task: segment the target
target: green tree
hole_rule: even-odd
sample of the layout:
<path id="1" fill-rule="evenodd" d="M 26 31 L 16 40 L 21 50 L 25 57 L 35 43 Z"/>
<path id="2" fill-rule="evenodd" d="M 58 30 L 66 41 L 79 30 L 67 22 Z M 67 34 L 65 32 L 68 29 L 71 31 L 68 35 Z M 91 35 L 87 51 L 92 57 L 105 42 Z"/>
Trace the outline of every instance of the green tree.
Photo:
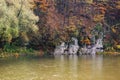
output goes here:
<path id="1" fill-rule="evenodd" d="M 37 32 L 37 30 L 38 30 L 36 25 L 35 25 L 38 20 L 38 17 L 34 15 L 33 11 L 31 10 L 31 6 L 30 1 L 32 0 L 0 0 L 0 42 L 9 42 L 9 44 L 12 40 L 12 39 L 20 37 L 21 38 L 23 38 L 20 40 L 27 40 L 27 41 L 31 38 L 30 35 Z M 24 32 L 24 36 L 20 34 L 23 34 Z M 24 38 L 26 37 L 29 39 Z"/>

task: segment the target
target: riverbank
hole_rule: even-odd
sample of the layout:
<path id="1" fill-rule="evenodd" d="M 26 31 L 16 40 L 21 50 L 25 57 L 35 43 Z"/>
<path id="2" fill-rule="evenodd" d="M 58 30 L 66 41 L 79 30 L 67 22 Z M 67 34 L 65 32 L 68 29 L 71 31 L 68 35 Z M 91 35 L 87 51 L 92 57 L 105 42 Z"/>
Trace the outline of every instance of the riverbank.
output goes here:
<path id="1" fill-rule="evenodd" d="M 31 52 L 27 51 L 29 52 L 25 51 L 27 52 L 19 52 L 21 53 L 17 52 L 12 53 L 4 52 L 0 52 L 0 58 L 6 58 L 13 57 L 18 58 L 23 56 L 24 57 L 30 56 L 33 57 L 39 57 L 50 56 L 54 56 L 51 54 L 52 55 L 45 53 L 47 52 L 44 52 L 40 50 L 39 51 L 35 50 Z M 120 54 L 120 52 L 110 51 L 103 51 L 105 52 L 100 52 L 96 53 L 96 55 L 100 55 L 111 56 L 119 56 Z"/>
<path id="2" fill-rule="evenodd" d="M 28 49 L 21 49 L 18 51 L 12 52 L 8 52 L 0 50 L 0 58 L 4 58 L 13 57 L 17 58 L 21 56 L 40 56 L 44 55 L 39 53 L 41 52 L 37 51 Z"/>
<path id="3" fill-rule="evenodd" d="M 105 51 L 103 52 L 99 52 L 95 54 L 100 55 L 108 55 L 115 56 L 120 55 L 120 52 L 112 51 Z"/>
<path id="4" fill-rule="evenodd" d="M 18 50 L 13 51 L 9 52 L 11 51 L 6 51 L 0 50 L 0 58 L 4 58 L 15 57 L 16 58 L 24 56 L 23 57 L 29 56 L 34 57 L 38 57 L 51 56 L 53 54 L 51 54 L 47 51 L 39 50 L 29 49 L 25 48 L 21 48 Z"/>

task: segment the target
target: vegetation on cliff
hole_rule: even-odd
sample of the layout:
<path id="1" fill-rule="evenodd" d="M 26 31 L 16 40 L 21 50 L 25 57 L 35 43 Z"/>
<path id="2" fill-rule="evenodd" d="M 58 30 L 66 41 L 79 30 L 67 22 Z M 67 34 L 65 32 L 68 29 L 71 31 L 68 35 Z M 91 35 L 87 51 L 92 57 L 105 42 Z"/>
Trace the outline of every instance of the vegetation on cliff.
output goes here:
<path id="1" fill-rule="evenodd" d="M 119 52 L 120 46 L 120 1 L 118 0 L 114 1 L 110 0 L 101 1 L 93 0 L 88 1 L 70 0 L 0 0 L 0 50 L 2 51 L 15 52 L 19 52 L 19 48 L 23 48 L 35 50 L 39 50 L 42 55 L 45 50 L 47 52 L 45 53 L 51 52 L 54 50 L 55 46 L 60 44 L 62 42 L 69 42 L 71 39 L 71 37 L 76 37 L 79 41 L 79 45 L 81 46 L 84 44 L 88 45 L 93 43 L 92 42 L 92 35 L 95 34 L 96 38 L 99 36 L 100 32 L 104 32 L 103 38 L 104 36 L 104 46 L 105 50 L 118 50 Z"/>

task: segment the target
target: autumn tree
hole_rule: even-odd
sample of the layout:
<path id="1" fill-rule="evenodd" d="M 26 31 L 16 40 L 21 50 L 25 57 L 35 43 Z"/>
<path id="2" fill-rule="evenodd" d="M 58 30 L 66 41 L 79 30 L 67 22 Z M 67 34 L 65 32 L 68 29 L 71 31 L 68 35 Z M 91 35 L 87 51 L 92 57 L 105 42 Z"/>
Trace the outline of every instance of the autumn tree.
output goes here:
<path id="1" fill-rule="evenodd" d="M 50 1 L 42 0 L 32 0 L 34 1 L 33 8 L 35 15 L 39 17 L 39 21 L 37 23 L 39 30 L 38 34 L 35 36 L 34 37 L 31 41 L 30 45 L 33 46 L 34 49 L 40 49 L 48 51 L 47 50 L 47 49 L 52 50 L 48 48 L 52 48 L 55 46 L 55 42 L 57 42 L 53 40 L 56 40 L 55 37 L 57 34 L 56 35 L 57 30 L 55 30 L 56 23 L 54 19 L 56 19 L 56 16 L 54 16 L 55 14 L 54 15 L 55 10 L 54 8 L 54 4 L 51 4 L 51 0 Z"/>
<path id="2" fill-rule="evenodd" d="M 28 42 L 31 37 L 30 38 L 30 34 L 36 33 L 37 29 L 38 30 L 36 26 L 37 25 L 35 25 L 38 20 L 38 17 L 34 15 L 33 11 L 30 9 L 31 5 L 29 2 L 31 0 L 0 0 L 0 42 L 1 44 L 5 42 L 6 44 L 6 42 L 10 43 L 17 38 L 18 38 L 23 41 L 20 41 L 23 42 L 24 45 L 24 42 Z M 21 44 L 23 43 L 19 43 Z"/>

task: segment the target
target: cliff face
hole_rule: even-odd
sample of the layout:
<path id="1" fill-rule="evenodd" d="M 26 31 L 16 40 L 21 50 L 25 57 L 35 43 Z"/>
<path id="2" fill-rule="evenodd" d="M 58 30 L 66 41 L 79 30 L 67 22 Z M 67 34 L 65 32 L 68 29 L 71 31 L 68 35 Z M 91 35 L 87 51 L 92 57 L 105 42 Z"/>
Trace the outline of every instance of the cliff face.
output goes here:
<path id="1" fill-rule="evenodd" d="M 91 39 L 93 34 L 92 31 L 96 31 L 97 35 L 96 36 L 100 35 L 99 34 L 99 31 L 105 32 L 105 37 L 106 39 L 108 35 L 112 38 L 114 39 L 115 38 L 111 36 L 117 34 L 115 33 L 113 34 L 111 26 L 118 24 L 120 22 L 119 15 L 119 5 L 120 5 L 119 1 L 105 0 L 87 0 L 83 1 L 77 0 L 35 0 L 37 7 L 35 10 L 36 15 L 40 16 L 39 17 L 39 21 L 38 24 L 40 32 L 40 35 L 42 32 L 42 39 L 49 41 L 53 43 L 56 41 L 58 41 L 58 42 L 62 40 L 66 41 L 66 40 L 70 39 L 70 37 L 74 36 L 79 37 L 83 40 L 80 40 L 83 41 L 88 38 L 90 42 Z M 114 42 L 112 41 L 113 43 L 111 44 L 114 44 Z M 82 43 L 80 41 L 78 42 Z M 117 40 L 116 38 L 115 40 Z"/>

